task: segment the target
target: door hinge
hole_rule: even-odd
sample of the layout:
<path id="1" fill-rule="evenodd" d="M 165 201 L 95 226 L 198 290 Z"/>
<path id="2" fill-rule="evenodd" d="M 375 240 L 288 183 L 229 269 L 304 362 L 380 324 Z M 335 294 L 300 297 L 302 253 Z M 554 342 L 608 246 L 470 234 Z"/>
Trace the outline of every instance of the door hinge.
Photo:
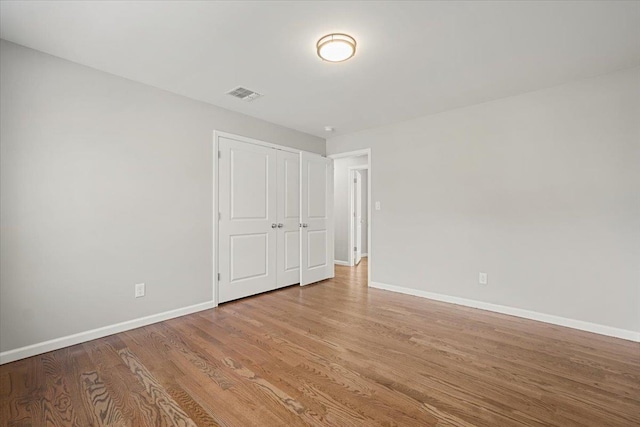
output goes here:
<path id="1" fill-rule="evenodd" d="M 357 179 L 355 177 L 354 179 L 354 183 L 357 183 Z"/>
<path id="2" fill-rule="evenodd" d="M 219 272 L 217 275 L 217 280 L 220 281 L 221 279 L 221 275 Z"/>
<path id="3" fill-rule="evenodd" d="M 218 215 L 218 220 L 221 220 L 221 216 L 222 216 L 220 211 Z"/>
<path id="4" fill-rule="evenodd" d="M 219 149 L 218 153 L 218 157 L 220 160 L 221 156 L 221 152 Z"/>
<path id="5" fill-rule="evenodd" d="M 357 251 L 357 247 L 354 246 L 354 251 Z"/>

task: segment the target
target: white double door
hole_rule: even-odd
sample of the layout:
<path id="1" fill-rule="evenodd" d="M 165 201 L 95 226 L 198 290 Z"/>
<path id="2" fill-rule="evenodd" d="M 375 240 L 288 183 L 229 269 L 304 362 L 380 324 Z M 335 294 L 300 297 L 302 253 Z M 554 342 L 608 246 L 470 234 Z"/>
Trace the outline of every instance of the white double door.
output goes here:
<path id="1" fill-rule="evenodd" d="M 333 178 L 331 161 L 322 157 L 305 153 L 298 154 L 227 138 L 219 137 L 219 163 L 218 184 L 219 206 L 218 249 L 219 253 L 218 302 L 224 302 L 299 283 L 306 284 L 333 277 L 333 226 L 332 222 Z"/>

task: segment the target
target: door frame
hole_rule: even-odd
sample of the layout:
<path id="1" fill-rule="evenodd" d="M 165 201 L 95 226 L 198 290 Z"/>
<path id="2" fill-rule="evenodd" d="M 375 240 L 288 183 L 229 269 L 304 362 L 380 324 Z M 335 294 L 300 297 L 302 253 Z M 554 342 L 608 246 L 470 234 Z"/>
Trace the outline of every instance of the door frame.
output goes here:
<path id="1" fill-rule="evenodd" d="M 373 256 L 372 245 L 372 209 L 371 211 L 372 201 L 371 195 L 372 191 L 372 152 L 371 148 L 362 149 L 348 152 L 338 153 L 326 156 L 335 160 L 343 158 L 354 157 L 366 155 L 367 157 L 367 164 L 361 166 L 365 166 L 368 171 L 367 178 L 367 222 L 367 249 L 368 265 L 367 286 L 371 286 L 372 279 L 371 276 L 371 268 Z M 353 254 L 350 250 L 350 260 L 353 261 Z M 351 230 L 348 236 L 352 236 Z M 348 188 L 352 188 L 350 184 Z M 349 200 L 353 200 L 351 196 Z"/>
<path id="2" fill-rule="evenodd" d="M 348 260 L 349 266 L 355 266 L 355 261 L 354 252 L 352 249 L 355 243 L 355 237 L 356 229 L 354 212 L 355 214 L 355 193 L 352 185 L 355 178 L 355 171 L 369 170 L 368 165 L 360 165 L 348 167 L 349 180 L 348 195 L 350 203 L 348 232 L 349 252 L 349 256 Z M 369 219 L 369 199 L 367 199 L 367 222 Z M 369 173 L 367 173 L 367 195 L 369 195 L 368 189 L 369 185 Z M 369 237 L 368 222 L 367 224 L 367 238 Z M 367 256 L 368 258 L 368 251 Z"/>
<path id="3" fill-rule="evenodd" d="M 271 143 L 243 136 L 226 132 L 213 130 L 213 164 L 212 181 L 213 201 L 212 220 L 213 224 L 212 247 L 213 264 L 212 271 L 213 306 L 217 307 L 219 303 L 219 288 L 218 284 L 219 262 L 219 247 L 218 243 L 219 231 L 219 188 L 218 183 L 219 161 L 219 138 L 223 137 L 242 142 L 280 150 L 298 154 L 303 150 Z"/>

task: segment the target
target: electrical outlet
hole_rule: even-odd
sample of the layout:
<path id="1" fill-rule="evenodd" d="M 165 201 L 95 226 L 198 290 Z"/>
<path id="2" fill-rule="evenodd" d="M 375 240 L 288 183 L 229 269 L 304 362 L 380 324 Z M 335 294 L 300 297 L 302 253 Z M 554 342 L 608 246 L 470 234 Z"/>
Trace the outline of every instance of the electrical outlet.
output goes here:
<path id="1" fill-rule="evenodd" d="M 144 297 L 145 295 L 145 283 L 135 284 L 135 298 Z"/>
<path id="2" fill-rule="evenodd" d="M 381 205 L 380 201 L 376 201 L 375 204 L 375 209 L 376 211 L 380 211 L 381 209 Z"/>
<path id="3" fill-rule="evenodd" d="M 488 283 L 488 277 L 487 273 L 480 272 L 478 282 L 479 280 L 479 284 L 483 285 L 487 285 Z"/>

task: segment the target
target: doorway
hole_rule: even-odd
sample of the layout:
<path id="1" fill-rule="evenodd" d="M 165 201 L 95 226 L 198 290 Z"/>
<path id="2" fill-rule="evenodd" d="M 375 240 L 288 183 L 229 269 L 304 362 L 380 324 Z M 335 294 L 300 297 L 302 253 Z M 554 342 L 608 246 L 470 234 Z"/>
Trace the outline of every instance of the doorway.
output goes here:
<path id="1" fill-rule="evenodd" d="M 349 263 L 354 266 L 359 265 L 363 257 L 368 257 L 368 229 L 367 225 L 368 197 L 368 166 L 353 166 L 349 168 L 350 175 L 348 180 L 352 186 L 350 197 L 350 210 L 349 217 L 351 222 L 349 229 L 352 244 L 350 246 L 352 252 Z"/>
<path id="2" fill-rule="evenodd" d="M 334 159 L 334 223 L 335 265 L 370 270 L 371 248 L 371 164 L 370 149 L 327 156 Z"/>

